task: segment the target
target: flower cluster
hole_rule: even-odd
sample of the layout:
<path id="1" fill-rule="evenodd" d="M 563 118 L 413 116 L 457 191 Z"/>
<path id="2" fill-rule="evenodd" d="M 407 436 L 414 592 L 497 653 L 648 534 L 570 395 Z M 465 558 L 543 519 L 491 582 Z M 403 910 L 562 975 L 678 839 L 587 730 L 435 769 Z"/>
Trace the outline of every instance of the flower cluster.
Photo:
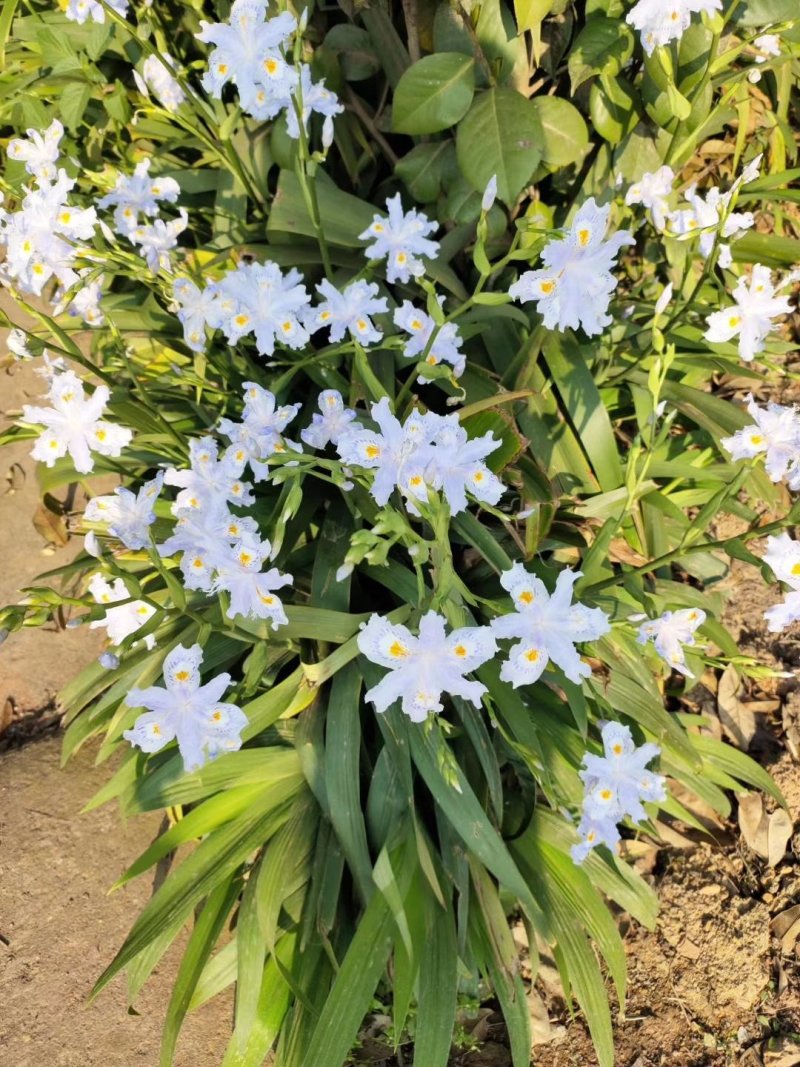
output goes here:
<path id="1" fill-rule="evenodd" d="M 117 487 L 114 496 L 98 496 L 89 501 L 84 512 L 84 519 L 88 522 L 107 523 L 108 532 L 124 544 L 128 549 L 137 550 L 147 547 L 150 541 L 150 528 L 155 520 L 154 506 L 163 484 L 163 473 L 160 472 L 155 478 L 143 484 L 136 493 L 124 487 Z"/>
<path id="2" fill-rule="evenodd" d="M 720 238 L 733 241 L 754 226 L 755 218 L 751 212 L 735 212 L 730 210 L 731 201 L 741 185 L 754 180 L 758 175 L 761 158 L 759 155 L 745 170 L 725 194 L 717 187 L 712 188 L 703 196 L 697 192 L 696 184 L 691 185 L 683 194 L 687 206 L 669 214 L 669 232 L 679 237 L 687 238 L 699 235 L 698 247 L 701 256 L 706 260 L 712 255 L 715 245 L 718 250 L 717 262 L 721 268 L 729 268 L 733 262 L 730 244 L 720 242 Z"/>
<path id="3" fill-rule="evenodd" d="M 160 217 L 160 202 L 175 203 L 180 192 L 177 182 L 169 177 L 152 178 L 149 173 L 151 159 L 139 161 L 132 175 L 119 174 L 114 188 L 97 202 L 101 209 L 113 207 L 116 232 L 138 247 L 152 273 L 171 270 L 170 251 L 177 246 L 177 239 L 188 224 L 188 215 L 182 207 L 177 218 L 166 220 Z"/>
<path id="4" fill-rule="evenodd" d="M 572 848 L 572 857 L 576 863 L 581 863 L 595 846 L 604 844 L 613 849 L 619 840 L 618 822 L 627 817 L 638 823 L 647 817 L 642 802 L 657 802 L 665 799 L 665 778 L 647 769 L 647 764 L 661 753 L 657 745 L 648 742 L 636 748 L 629 728 L 616 722 L 606 722 L 601 730 L 604 753 L 603 757 L 590 753 L 585 754 L 583 769 L 580 774 L 585 786 L 582 815 L 578 829 L 580 842 Z"/>
<path id="5" fill-rule="evenodd" d="M 217 282 L 211 282 L 202 290 L 187 278 L 178 278 L 174 284 L 173 295 L 178 306 L 178 316 L 183 325 L 186 343 L 197 352 L 205 348 L 205 328 L 221 329 L 230 345 L 236 344 L 243 336 L 253 335 L 259 355 L 272 355 L 277 341 L 292 349 L 302 348 L 310 340 L 305 321 L 310 299 L 299 272 L 293 268 L 284 275 L 274 262 L 242 263 Z"/>
<path id="6" fill-rule="evenodd" d="M 377 712 L 384 712 L 400 698 L 402 710 L 413 722 L 423 722 L 431 712 L 438 713 L 444 709 L 440 699 L 444 693 L 467 700 L 478 707 L 486 688 L 482 683 L 463 677 L 490 659 L 496 653 L 496 643 L 488 627 L 463 627 L 446 634 L 445 619 L 435 611 L 429 611 L 420 619 L 418 636 L 414 636 L 405 626 L 392 623 L 387 619 L 374 614 L 358 633 L 358 648 L 367 659 L 389 669 L 389 673 L 364 696 L 373 702 Z"/>
<path id="7" fill-rule="evenodd" d="M 750 362 L 763 350 L 766 338 L 776 327 L 773 319 L 791 312 L 792 308 L 788 296 L 777 296 L 780 291 L 800 278 L 800 271 L 788 274 L 777 285 L 773 284 L 771 270 L 767 267 L 757 264 L 753 266 L 749 282 L 746 277 L 740 278 L 732 294 L 735 305 L 721 309 L 708 317 L 705 339 L 714 343 L 725 343 L 737 336 L 740 359 Z"/>
<path id="8" fill-rule="evenodd" d="M 766 550 L 764 554 L 764 561 L 771 569 L 778 580 L 789 586 L 790 591 L 781 603 L 767 610 L 764 614 L 770 632 L 781 632 L 794 623 L 800 620 L 800 542 L 793 540 L 786 532 L 779 535 L 768 537 Z"/>
<path id="9" fill-rule="evenodd" d="M 212 437 L 192 441 L 190 448 L 190 467 L 182 469 L 168 468 L 163 481 L 180 489 L 172 509 L 176 522 L 172 536 L 156 546 L 159 554 L 166 558 L 181 552 L 181 568 L 186 588 L 211 594 L 226 593 L 229 600 L 226 613 L 229 618 L 240 616 L 269 620 L 273 629 L 287 622 L 282 603 L 273 591 L 292 582 L 291 576 L 281 574 L 274 566 L 262 572 L 263 563 L 271 556 L 270 542 L 260 538 L 256 521 L 251 517 L 241 517 L 231 511 L 231 505 L 246 505 L 253 502 L 250 486 L 240 478 L 249 457 L 245 449 L 236 443 L 219 458 L 217 445 Z"/>
<path id="10" fill-rule="evenodd" d="M 196 644 L 188 648 L 178 644 L 166 657 L 162 668 L 165 687 L 152 686 L 146 689 L 131 689 L 126 702 L 131 708 L 144 707 L 149 711 L 138 717 L 132 729 L 124 732 L 123 737 L 146 753 L 157 752 L 176 739 L 186 772 L 198 770 L 204 763 L 222 753 L 239 749 L 241 745 L 241 732 L 247 723 L 247 717 L 237 705 L 219 702 L 231 682 L 230 674 L 222 673 L 205 685 L 201 685 L 202 647 Z"/>
<path id="11" fill-rule="evenodd" d="M 609 617 L 601 610 L 572 602 L 574 584 L 582 573 L 566 568 L 559 573 L 553 593 L 549 593 L 542 580 L 526 571 L 520 562 L 501 575 L 500 583 L 511 595 L 514 611 L 492 621 L 492 631 L 500 639 L 517 639 L 501 669 L 500 679 L 508 681 L 516 688 L 537 681 L 551 660 L 575 684 L 591 674 L 589 666 L 579 657 L 575 644 L 600 638 L 610 630 Z"/>
<path id="12" fill-rule="evenodd" d="M 394 313 L 394 323 L 409 335 L 409 339 L 404 346 L 403 353 L 406 358 L 423 358 L 426 364 L 434 366 L 444 362 L 452 365 L 454 377 L 459 377 L 465 370 L 466 358 L 460 347 L 461 339 L 457 327 L 450 322 L 438 326 L 432 317 L 418 309 L 409 301 L 405 301 Z M 417 381 L 424 382 L 425 378 L 421 375 Z M 439 305 L 443 305 L 443 298 L 439 297 Z"/>
<path id="13" fill-rule="evenodd" d="M 718 251 L 718 263 L 723 269 L 732 265 L 732 252 L 729 244 L 720 242 L 720 238 L 733 241 L 754 226 L 755 218 L 751 212 L 734 212 L 730 210 L 733 197 L 743 185 L 753 181 L 758 177 L 762 157 L 758 155 L 724 193 L 716 186 L 703 195 L 698 193 L 696 183 L 689 186 L 684 193 L 684 205 L 673 211 L 669 203 L 676 175 L 669 166 L 663 166 L 656 171 L 646 173 L 627 190 L 625 203 L 629 205 L 640 204 L 650 211 L 653 224 L 659 232 L 685 239 L 697 236 L 700 254 L 705 260 L 710 257 L 716 244 Z"/>
<path id="14" fill-rule="evenodd" d="M 800 416 L 795 408 L 771 402 L 760 408 L 751 395 L 747 395 L 747 410 L 754 419 L 754 423 L 738 431 L 730 437 L 722 439 L 721 444 L 731 455 L 734 460 L 750 459 L 762 454 L 766 457 L 765 470 L 773 482 L 786 481 L 791 490 L 800 491 Z"/>
<path id="15" fill-rule="evenodd" d="M 61 458 L 69 454 L 77 472 L 87 474 L 95 468 L 91 452 L 110 457 L 117 457 L 133 438 L 130 429 L 102 420 L 102 416 L 111 394 L 105 385 L 97 386 L 89 398 L 85 395 L 83 383 L 72 370 L 53 375 L 47 395 L 52 406 L 46 407 L 27 405 L 23 407 L 22 419 L 24 423 L 46 427 L 31 450 L 31 456 L 51 467 Z"/>
<path id="16" fill-rule="evenodd" d="M 208 69 L 203 78 L 203 86 L 209 94 L 220 100 L 226 84 L 230 82 L 237 88 L 241 109 L 260 121 L 274 119 L 285 111 L 289 135 L 296 139 L 300 136 L 300 120 L 305 130 L 311 113 L 316 112 L 324 116 L 323 139 L 327 145 L 332 141 L 333 117 L 344 109 L 336 97 L 322 82 L 313 83 L 309 66 L 300 65 L 299 73 L 287 58 L 287 44 L 298 26 L 294 16 L 286 11 L 272 18 L 266 18 L 267 0 L 234 0 L 227 23 L 211 23 L 201 20 L 198 39 L 212 46 Z"/>
<path id="17" fill-rule="evenodd" d="M 0 271 L 0 277 L 6 284 L 11 283 L 23 291 L 39 296 L 48 282 L 55 277 L 61 288 L 55 297 L 58 312 L 68 303 L 71 312 L 82 316 L 89 325 L 101 325 L 103 318 L 98 305 L 101 278 L 86 284 L 72 302 L 66 300 L 66 293 L 80 282 L 86 272 L 80 270 L 80 259 L 85 249 L 82 244 L 93 237 L 97 219 L 94 207 L 80 208 L 69 202 L 69 195 L 76 184 L 63 169 L 58 169 L 59 145 L 63 132 L 61 124 L 55 120 L 42 134 L 30 129 L 26 139 L 13 139 L 9 145 L 9 156 L 23 162 L 35 181 L 35 187 L 28 188 L 17 211 L 11 212 L 0 210 L 0 243 L 6 247 L 5 261 Z"/>
<path id="18" fill-rule="evenodd" d="M 640 33 L 642 46 L 647 54 L 652 54 L 655 48 L 680 38 L 689 26 L 693 14 L 704 12 L 711 14 L 722 9 L 722 0 L 639 0 L 626 16 L 626 21 Z"/>
<path id="19" fill-rule="evenodd" d="M 537 270 L 525 272 L 509 290 L 511 296 L 518 301 L 535 301 L 546 327 L 563 331 L 580 327 L 590 336 L 598 334 L 612 322 L 607 308 L 617 283 L 611 271 L 621 248 L 634 242 L 632 235 L 626 231 L 620 231 L 605 239 L 610 213 L 610 205 L 599 207 L 591 197 L 579 209 L 566 236 L 546 243 L 541 255 L 544 266 Z"/>
<path id="20" fill-rule="evenodd" d="M 672 668 L 690 678 L 691 674 L 686 665 L 684 646 L 695 646 L 695 631 L 706 621 L 706 613 L 700 609 L 693 608 L 673 611 L 667 611 L 657 619 L 642 622 L 638 630 L 637 641 L 642 644 L 652 641 L 657 652 L 667 663 Z"/>
<path id="21" fill-rule="evenodd" d="M 433 413 L 413 412 L 403 425 L 392 413 L 387 398 L 371 406 L 372 419 L 378 426 L 377 432 L 352 423 L 339 434 L 336 446 L 343 463 L 375 472 L 369 491 L 379 505 L 384 506 L 395 489 L 399 490 L 412 514 L 419 513 L 415 502 L 427 503 L 430 490 L 441 490 L 450 507 L 451 514 L 457 514 L 467 507 L 467 492 L 484 503 L 497 504 L 504 490 L 502 483 L 483 460 L 502 444 L 490 433 L 469 440 L 466 430 L 459 425 L 458 415 L 439 416 Z"/>

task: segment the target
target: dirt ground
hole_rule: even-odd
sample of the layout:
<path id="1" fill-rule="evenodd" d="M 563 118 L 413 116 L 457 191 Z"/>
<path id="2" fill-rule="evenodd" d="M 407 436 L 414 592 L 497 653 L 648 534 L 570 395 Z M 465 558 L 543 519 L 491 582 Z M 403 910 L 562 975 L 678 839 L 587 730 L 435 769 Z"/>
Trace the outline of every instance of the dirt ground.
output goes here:
<path id="1" fill-rule="evenodd" d="M 113 805 L 81 815 L 81 807 L 108 778 L 108 766 L 93 767 L 90 752 L 83 752 L 63 770 L 59 769 L 60 739 L 52 735 L 0 756 L 0 1063 L 12 1067 L 156 1067 L 163 1016 L 182 951 L 174 946 L 136 1001 L 136 1013 L 128 1014 L 124 979 L 117 979 L 89 1006 L 87 995 L 151 893 L 151 881 L 146 877 L 109 896 L 108 887 L 155 838 L 161 819 L 156 812 L 122 824 Z M 179 1044 L 175 1067 L 218 1067 L 229 1030 L 232 1008 L 231 998 L 221 996 L 190 1016 Z"/>
<path id="2" fill-rule="evenodd" d="M 108 768 L 94 768 L 86 751 L 61 772 L 53 695 L 79 666 L 97 656 L 101 645 L 99 633 L 53 629 L 12 635 L 0 648 L 0 750 L 0 805 L 0 1048 L 8 1067 L 157 1067 L 160 1028 L 180 953 L 171 952 L 128 1014 L 123 981 L 118 981 L 89 1007 L 86 995 L 151 892 L 147 879 L 109 897 L 105 890 L 157 833 L 158 816 L 139 817 L 123 827 L 113 806 L 82 815 L 79 809 L 108 776 Z M 769 860 L 748 844 L 735 819 L 725 825 L 698 808 L 694 809 L 713 829 L 714 844 L 682 826 L 665 827 L 665 846 L 635 849 L 631 858 L 657 888 L 663 905 L 657 931 L 649 933 L 621 915 L 629 968 L 629 999 L 624 1013 L 614 1009 L 618 1067 L 792 1067 L 800 1061 L 800 833 L 793 833 Z M 760 613 L 778 597 L 744 564 L 736 563 L 726 584 L 731 592 L 726 622 L 746 653 L 792 676 L 748 683 L 727 730 L 744 729 L 751 754 L 772 772 L 785 793 L 795 825 L 800 814 L 800 695 L 794 675 L 800 665 L 800 641 L 784 634 L 777 642 L 763 627 Z M 41 571 L 69 560 L 80 544 L 75 538 L 61 548 L 48 543 L 31 523 L 39 495 L 26 443 L 1 452 L 0 519 L 4 567 L 0 568 L 0 604 L 17 599 L 16 590 Z M 570 1016 L 553 968 L 545 968 L 535 987 L 541 1000 L 532 1002 L 537 1040 L 531 1061 L 541 1067 L 594 1067 L 596 1061 L 581 1014 Z M 176 1067 L 218 1067 L 229 1030 L 232 1001 L 222 996 L 189 1019 L 179 1045 Z M 477 1021 L 463 1020 L 464 1031 L 472 1030 L 475 1047 L 454 1052 L 453 1067 L 510 1067 L 510 1058 L 500 1018 L 486 1009 Z M 41 390 L 31 366 L 17 367 L 11 377 L 0 371 L 0 411 L 12 411 Z M 717 714 L 722 682 L 711 673 L 695 690 L 689 708 Z M 760 824 L 765 832 L 775 805 L 770 802 Z"/>

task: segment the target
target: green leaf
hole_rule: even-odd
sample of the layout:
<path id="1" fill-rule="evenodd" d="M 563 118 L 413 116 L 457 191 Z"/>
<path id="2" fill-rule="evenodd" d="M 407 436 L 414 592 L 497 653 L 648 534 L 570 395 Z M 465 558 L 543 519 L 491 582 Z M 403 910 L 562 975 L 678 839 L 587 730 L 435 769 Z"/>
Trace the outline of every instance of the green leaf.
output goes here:
<path id="1" fill-rule="evenodd" d="M 600 1067 L 613 1067 L 614 1059 L 613 1036 L 608 999 L 602 974 L 589 941 L 576 917 L 568 899 L 563 892 L 563 882 L 555 878 L 552 863 L 536 861 L 544 856 L 538 848 L 525 865 L 526 876 L 542 908 L 552 923 L 558 950 L 556 956 L 563 985 L 572 989 L 586 1016 Z"/>
<path id="2" fill-rule="evenodd" d="M 338 57 L 345 79 L 349 81 L 359 81 L 370 77 L 380 70 L 381 63 L 368 32 L 360 27 L 347 23 L 340 23 L 331 27 L 325 37 L 323 45 L 335 53 Z"/>
<path id="3" fill-rule="evenodd" d="M 208 799 L 189 812 L 156 839 L 153 843 L 125 872 L 112 888 L 117 889 L 142 873 L 165 856 L 177 849 L 179 845 L 198 839 L 237 816 L 251 804 L 263 790 L 263 784 L 236 786 Z"/>
<path id="4" fill-rule="evenodd" d="M 702 756 L 704 762 L 715 766 L 737 780 L 752 786 L 767 793 L 785 807 L 786 801 L 781 791 L 771 776 L 751 758 L 732 746 L 702 734 L 691 734 L 690 739 L 691 746 Z"/>
<path id="5" fill-rule="evenodd" d="M 458 53 L 444 52 L 422 58 L 405 71 L 395 90 L 392 112 L 393 131 L 415 135 L 434 133 L 452 127 L 465 115 L 471 104 L 474 92 L 473 60 Z"/>
<path id="6" fill-rule="evenodd" d="M 337 188 L 328 181 L 317 181 L 317 188 L 320 216 L 326 238 L 330 243 L 350 248 L 364 247 L 358 235 L 365 231 L 372 221 L 375 211 L 370 204 Z M 282 169 L 279 174 L 277 187 L 267 223 L 267 233 L 271 236 L 279 232 L 295 236 L 316 237 L 316 232 L 305 202 L 299 180 L 293 171 Z"/>
<path id="7" fill-rule="evenodd" d="M 793 267 L 800 259 L 800 239 L 777 236 L 773 234 L 747 233 L 732 243 L 731 250 L 735 262 L 753 263 L 758 262 L 775 267 Z"/>
<path id="8" fill-rule="evenodd" d="M 457 129 L 457 155 L 462 172 L 476 191 L 483 192 L 489 180 L 496 174 L 498 186 L 498 195 L 506 204 L 513 204 L 521 190 L 530 180 L 542 157 L 544 137 L 537 108 L 532 102 L 512 89 L 494 88 L 479 95 Z"/>
<path id="9" fill-rule="evenodd" d="M 518 28 L 520 33 L 530 30 L 537 30 L 544 19 L 556 4 L 556 0 L 514 0 L 514 10 Z"/>
<path id="10" fill-rule="evenodd" d="M 333 827 L 364 901 L 368 901 L 373 892 L 372 869 L 364 819 L 360 779 L 361 709 L 360 694 L 362 678 L 357 664 L 351 663 L 336 675 L 330 692 L 326 720 L 326 753 L 325 766 L 326 788 Z"/>
<path id="11" fill-rule="evenodd" d="M 624 20 L 596 17 L 589 20 L 579 34 L 571 48 L 568 63 L 572 94 L 582 84 L 592 76 L 602 74 L 614 76 L 619 73 L 633 54 L 634 35 Z"/>
<path id="12" fill-rule="evenodd" d="M 619 144 L 627 135 L 632 135 L 639 121 L 638 94 L 631 84 L 623 76 L 611 77 L 600 76 L 599 80 L 592 84 L 589 99 L 590 116 L 593 129 L 612 145 Z M 641 154 L 637 152 L 631 156 L 638 170 Z M 640 141 L 647 140 L 641 136 Z"/>
<path id="13" fill-rule="evenodd" d="M 552 169 L 568 166 L 579 161 L 587 150 L 589 142 L 588 128 L 582 116 L 575 106 L 565 100 L 552 96 L 538 96 L 530 101 L 537 111 L 543 135 L 542 162 Z"/>
<path id="14" fill-rule="evenodd" d="M 757 27 L 796 19 L 798 14 L 797 6 L 795 0 L 747 0 L 742 8 L 737 8 L 735 21 L 740 25 L 746 27 Z"/>
<path id="15" fill-rule="evenodd" d="M 92 87 L 84 82 L 68 84 L 59 96 L 59 116 L 68 130 L 74 133 L 82 120 L 86 107 L 92 95 Z"/>
<path id="16" fill-rule="evenodd" d="M 160 1053 L 160 1067 L 171 1067 L 178 1035 L 198 980 L 216 942 L 238 893 L 239 884 L 236 879 L 220 884 L 208 897 L 192 932 L 173 986 L 165 1020 Z"/>
<path id="17" fill-rule="evenodd" d="M 391 946 L 392 920 L 389 908 L 382 894 L 375 893 L 360 920 L 329 994 L 322 1007 L 303 1059 L 303 1067 L 341 1067 L 352 1047 L 364 1018 L 368 1011 L 379 980 L 384 970 Z"/>
<path id="18" fill-rule="evenodd" d="M 456 1010 L 458 978 L 458 952 L 454 917 L 450 906 L 444 911 L 430 894 L 427 899 L 426 930 L 424 949 L 420 952 L 418 1008 L 415 1035 L 414 1064 L 418 1067 L 447 1067 L 452 1041 Z"/>
<path id="19" fill-rule="evenodd" d="M 297 941 L 296 935 L 291 933 L 281 938 L 274 957 L 270 957 L 264 966 L 255 1018 L 249 1031 L 244 1036 L 234 1032 L 223 1060 L 221 1067 L 261 1067 L 274 1043 L 291 1002 L 291 989 L 284 976 L 291 969 Z"/>
<path id="20" fill-rule="evenodd" d="M 606 491 L 617 488 L 624 483 L 615 438 L 607 408 L 600 395 L 584 355 L 574 336 L 550 333 L 545 342 L 544 349 L 547 362 L 582 447 L 596 474 L 602 489 Z"/>
<path id="21" fill-rule="evenodd" d="M 458 765 L 453 767 L 457 785 L 450 782 L 443 775 L 440 762 L 442 748 L 446 744 L 436 730 L 424 737 L 418 728 L 412 728 L 409 734 L 412 756 L 435 801 L 471 853 L 484 863 L 507 889 L 514 893 L 534 921 L 543 917 L 500 835 L 492 825 Z"/>
<path id="22" fill-rule="evenodd" d="M 196 905 L 233 873 L 242 861 L 268 838 L 287 818 L 286 803 L 293 791 L 288 783 L 280 782 L 266 788 L 260 799 L 236 820 L 210 834 L 177 870 L 173 871 L 152 897 L 139 916 L 120 950 L 98 980 L 92 992 L 93 997 L 120 971 L 168 927 L 185 919 Z"/>
<path id="23" fill-rule="evenodd" d="M 430 203 L 436 200 L 444 187 L 458 175 L 455 146 L 451 139 L 439 141 L 423 143 L 416 146 L 395 165 L 395 174 L 405 185 L 411 195 L 420 203 Z"/>
<path id="24" fill-rule="evenodd" d="M 2 11 L 0 11 L 0 70 L 4 69 L 5 65 L 5 46 L 8 39 L 12 23 L 19 1 L 20 0 L 3 0 Z"/>

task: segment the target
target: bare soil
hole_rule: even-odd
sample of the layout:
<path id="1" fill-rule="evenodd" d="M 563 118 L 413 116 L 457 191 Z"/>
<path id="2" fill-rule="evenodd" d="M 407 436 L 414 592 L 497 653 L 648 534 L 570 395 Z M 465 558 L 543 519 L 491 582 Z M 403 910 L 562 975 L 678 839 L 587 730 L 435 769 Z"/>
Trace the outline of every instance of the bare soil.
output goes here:
<path id="1" fill-rule="evenodd" d="M 59 769 L 60 739 L 52 736 L 0 756 L 0 1062 L 12 1067 L 157 1067 L 160 1030 L 185 939 L 174 946 L 137 999 L 135 1012 L 128 1012 L 124 979 L 117 979 L 90 1005 L 87 1001 L 92 986 L 124 938 L 134 918 L 149 899 L 152 887 L 147 876 L 108 896 L 108 888 L 151 842 L 158 832 L 160 817 L 156 812 L 122 824 L 113 805 L 81 815 L 81 808 L 108 778 L 109 766 L 94 767 L 91 751 L 82 751 L 63 770 Z M 190 1016 L 179 1044 L 176 1067 L 218 1067 L 229 1031 L 232 1007 L 230 997 L 221 996 Z"/>

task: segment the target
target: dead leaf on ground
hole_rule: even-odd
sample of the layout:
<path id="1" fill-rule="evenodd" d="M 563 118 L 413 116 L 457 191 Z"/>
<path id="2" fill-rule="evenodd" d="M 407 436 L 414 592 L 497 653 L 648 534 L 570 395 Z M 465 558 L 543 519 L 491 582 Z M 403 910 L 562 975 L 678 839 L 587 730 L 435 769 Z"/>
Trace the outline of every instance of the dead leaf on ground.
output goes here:
<path id="1" fill-rule="evenodd" d="M 795 904 L 776 915 L 770 922 L 770 928 L 773 935 L 777 938 L 783 939 L 800 919 L 800 904 Z"/>
<path id="2" fill-rule="evenodd" d="M 12 494 L 21 490 L 24 485 L 26 477 L 26 471 L 19 462 L 13 462 L 6 472 L 7 494 Z"/>
<path id="3" fill-rule="evenodd" d="M 69 537 L 65 517 L 54 513 L 42 504 L 37 507 L 32 520 L 36 531 L 49 543 L 58 547 L 63 547 L 68 543 Z"/>
<path id="4" fill-rule="evenodd" d="M 10 725 L 13 719 L 14 703 L 11 698 L 7 698 L 0 709 L 0 734 L 2 734 Z"/>
<path id="5" fill-rule="evenodd" d="M 554 1035 L 553 1028 L 550 1022 L 546 1006 L 543 999 L 533 988 L 527 995 L 527 1000 L 531 1026 L 531 1052 L 536 1045 L 546 1044 L 553 1040 Z"/>
<path id="6" fill-rule="evenodd" d="M 719 682 L 717 697 L 717 713 L 726 736 L 739 747 L 746 751 L 756 731 L 755 715 L 750 707 L 738 698 L 741 691 L 741 680 L 735 667 L 731 663 L 725 670 Z"/>
<path id="7" fill-rule="evenodd" d="M 769 816 L 768 843 L 768 863 L 772 868 L 782 859 L 786 851 L 787 845 L 792 835 L 793 825 L 791 818 L 783 808 L 779 808 Z"/>
<path id="8" fill-rule="evenodd" d="M 789 694 L 782 708 L 782 722 L 785 743 L 794 762 L 800 762 L 800 692 L 796 691 Z"/>
<path id="9" fill-rule="evenodd" d="M 739 795 L 738 822 L 742 835 L 749 848 L 768 862 L 769 866 L 774 866 L 783 858 L 793 830 L 793 824 L 787 813 L 781 808 L 768 815 L 764 810 L 762 795 L 755 793 Z"/>
<path id="10" fill-rule="evenodd" d="M 768 857 L 768 820 L 763 808 L 763 800 L 760 794 L 756 793 L 741 794 L 738 799 L 738 822 L 743 837 L 750 849 L 765 859 Z"/>
<path id="11" fill-rule="evenodd" d="M 798 1067 L 800 1063 L 800 1043 L 787 1036 L 772 1039 L 763 1046 L 763 1059 L 764 1067 Z"/>

